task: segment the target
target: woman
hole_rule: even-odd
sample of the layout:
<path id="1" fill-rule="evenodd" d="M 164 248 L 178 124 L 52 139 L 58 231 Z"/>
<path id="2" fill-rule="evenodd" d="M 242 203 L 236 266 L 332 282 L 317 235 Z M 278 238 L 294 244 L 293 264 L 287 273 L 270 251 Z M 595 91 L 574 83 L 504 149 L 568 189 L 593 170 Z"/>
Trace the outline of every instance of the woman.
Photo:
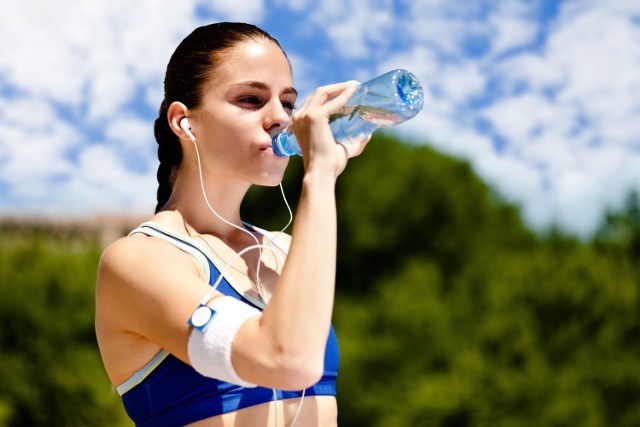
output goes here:
<path id="1" fill-rule="evenodd" d="M 289 61 L 276 40 L 255 26 L 237 23 L 220 23 L 198 28 L 179 45 L 168 64 L 165 80 L 165 95 L 155 127 L 160 163 L 158 171 L 158 203 L 154 217 L 130 235 L 111 244 L 104 252 L 98 273 L 96 303 L 96 333 L 106 371 L 122 396 L 127 413 L 139 426 L 285 426 L 295 421 L 297 426 L 329 426 L 337 424 L 335 385 L 338 361 L 337 344 L 331 323 L 335 281 L 336 239 L 335 181 L 349 159 L 362 151 L 367 141 L 347 147 L 334 143 L 327 120 L 353 94 L 356 84 L 348 82 L 318 88 L 294 114 L 296 95 Z M 304 179 L 292 235 L 273 235 L 241 222 L 240 203 L 251 185 L 277 186 L 281 181 L 288 159 L 275 156 L 270 147 L 271 138 L 290 124 L 303 150 Z"/>

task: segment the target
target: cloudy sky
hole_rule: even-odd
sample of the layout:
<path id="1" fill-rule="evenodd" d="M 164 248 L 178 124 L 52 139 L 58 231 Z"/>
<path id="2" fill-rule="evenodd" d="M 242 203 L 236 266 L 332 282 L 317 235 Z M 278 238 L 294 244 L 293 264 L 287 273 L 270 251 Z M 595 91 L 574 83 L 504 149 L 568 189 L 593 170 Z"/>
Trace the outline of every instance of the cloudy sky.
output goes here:
<path id="1" fill-rule="evenodd" d="M 0 0 L 0 215 L 59 215 L 71 217 L 109 213 L 150 214 L 155 204 L 155 172 L 157 165 L 152 127 L 162 95 L 161 85 L 167 60 L 178 42 L 199 24 L 223 20 L 255 22 L 280 40 L 293 63 L 296 86 L 304 97 L 317 85 L 352 79 L 365 80 L 393 68 L 413 70 L 425 87 L 425 108 L 419 116 L 396 129 L 401 136 L 428 143 L 440 151 L 469 161 L 480 176 L 505 199 L 521 206 L 524 217 L 532 227 L 542 229 L 556 222 L 575 234 L 587 235 L 597 226 L 605 209 L 619 206 L 631 188 L 640 188 L 640 2 L 633 0 L 492 0 L 462 1 L 428 0 L 181 0 L 104 0 L 94 1 Z"/>

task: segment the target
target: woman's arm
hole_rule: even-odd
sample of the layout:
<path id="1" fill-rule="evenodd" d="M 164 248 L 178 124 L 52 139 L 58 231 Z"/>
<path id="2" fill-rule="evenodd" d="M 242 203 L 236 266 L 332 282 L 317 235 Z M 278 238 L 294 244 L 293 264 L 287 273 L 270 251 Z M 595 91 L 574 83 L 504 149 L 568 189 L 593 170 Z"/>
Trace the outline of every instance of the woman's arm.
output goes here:
<path id="1" fill-rule="evenodd" d="M 132 367 L 139 369 L 162 347 L 188 364 L 187 344 L 191 329 L 186 322 L 203 297 L 210 289 L 197 260 L 168 243 L 155 238 L 137 235 L 120 239 L 107 247 L 103 253 L 98 271 L 96 290 L 96 332 L 107 370 L 113 382 L 119 384 L 132 373 Z M 149 354 L 140 354 L 146 350 Z"/>
<path id="2" fill-rule="evenodd" d="M 335 201 L 335 184 L 337 176 L 342 172 L 349 157 L 361 153 L 367 141 L 347 148 L 335 143 L 328 124 L 329 115 L 341 107 L 351 95 L 355 87 L 354 83 L 343 83 L 319 88 L 294 115 L 293 129 L 302 148 L 305 167 L 302 190 L 293 230 L 290 252 L 270 302 L 261 318 L 247 321 L 239 331 L 233 346 L 232 361 L 239 375 L 251 382 L 283 389 L 302 389 L 314 384 L 322 375 L 325 348 L 331 322 L 335 287 L 337 219 Z"/>

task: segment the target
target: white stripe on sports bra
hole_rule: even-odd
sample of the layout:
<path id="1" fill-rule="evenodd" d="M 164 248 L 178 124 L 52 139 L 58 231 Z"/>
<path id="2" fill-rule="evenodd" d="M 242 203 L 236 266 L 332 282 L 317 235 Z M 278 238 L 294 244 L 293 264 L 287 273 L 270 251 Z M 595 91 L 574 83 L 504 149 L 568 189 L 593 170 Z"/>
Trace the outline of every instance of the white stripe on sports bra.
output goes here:
<path id="1" fill-rule="evenodd" d="M 205 279 L 208 283 L 210 276 L 209 266 L 207 260 L 207 259 L 200 249 L 186 243 L 186 239 L 177 235 L 151 222 L 148 222 L 141 225 L 129 233 L 129 236 L 139 233 L 158 238 L 167 242 L 175 246 L 196 258 L 199 262 L 205 274 Z M 170 238 L 165 234 L 171 234 L 175 239 Z M 194 242 L 188 242 L 193 244 Z"/>

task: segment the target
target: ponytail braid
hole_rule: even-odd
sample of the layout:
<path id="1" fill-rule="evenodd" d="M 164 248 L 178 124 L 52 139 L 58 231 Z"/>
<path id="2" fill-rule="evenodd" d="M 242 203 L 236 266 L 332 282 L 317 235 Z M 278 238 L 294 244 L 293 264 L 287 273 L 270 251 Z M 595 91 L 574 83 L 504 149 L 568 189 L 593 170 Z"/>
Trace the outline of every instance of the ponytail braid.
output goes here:
<path id="1" fill-rule="evenodd" d="M 162 101 L 159 111 L 159 117 L 155 120 L 154 127 L 154 135 L 158 145 L 157 155 L 159 160 L 159 164 L 157 172 L 157 179 L 158 183 L 156 213 L 166 204 L 170 197 L 172 192 L 177 170 L 181 162 L 183 155 L 181 145 L 177 137 L 173 132 L 168 123 L 167 116 L 167 102 Z"/>

